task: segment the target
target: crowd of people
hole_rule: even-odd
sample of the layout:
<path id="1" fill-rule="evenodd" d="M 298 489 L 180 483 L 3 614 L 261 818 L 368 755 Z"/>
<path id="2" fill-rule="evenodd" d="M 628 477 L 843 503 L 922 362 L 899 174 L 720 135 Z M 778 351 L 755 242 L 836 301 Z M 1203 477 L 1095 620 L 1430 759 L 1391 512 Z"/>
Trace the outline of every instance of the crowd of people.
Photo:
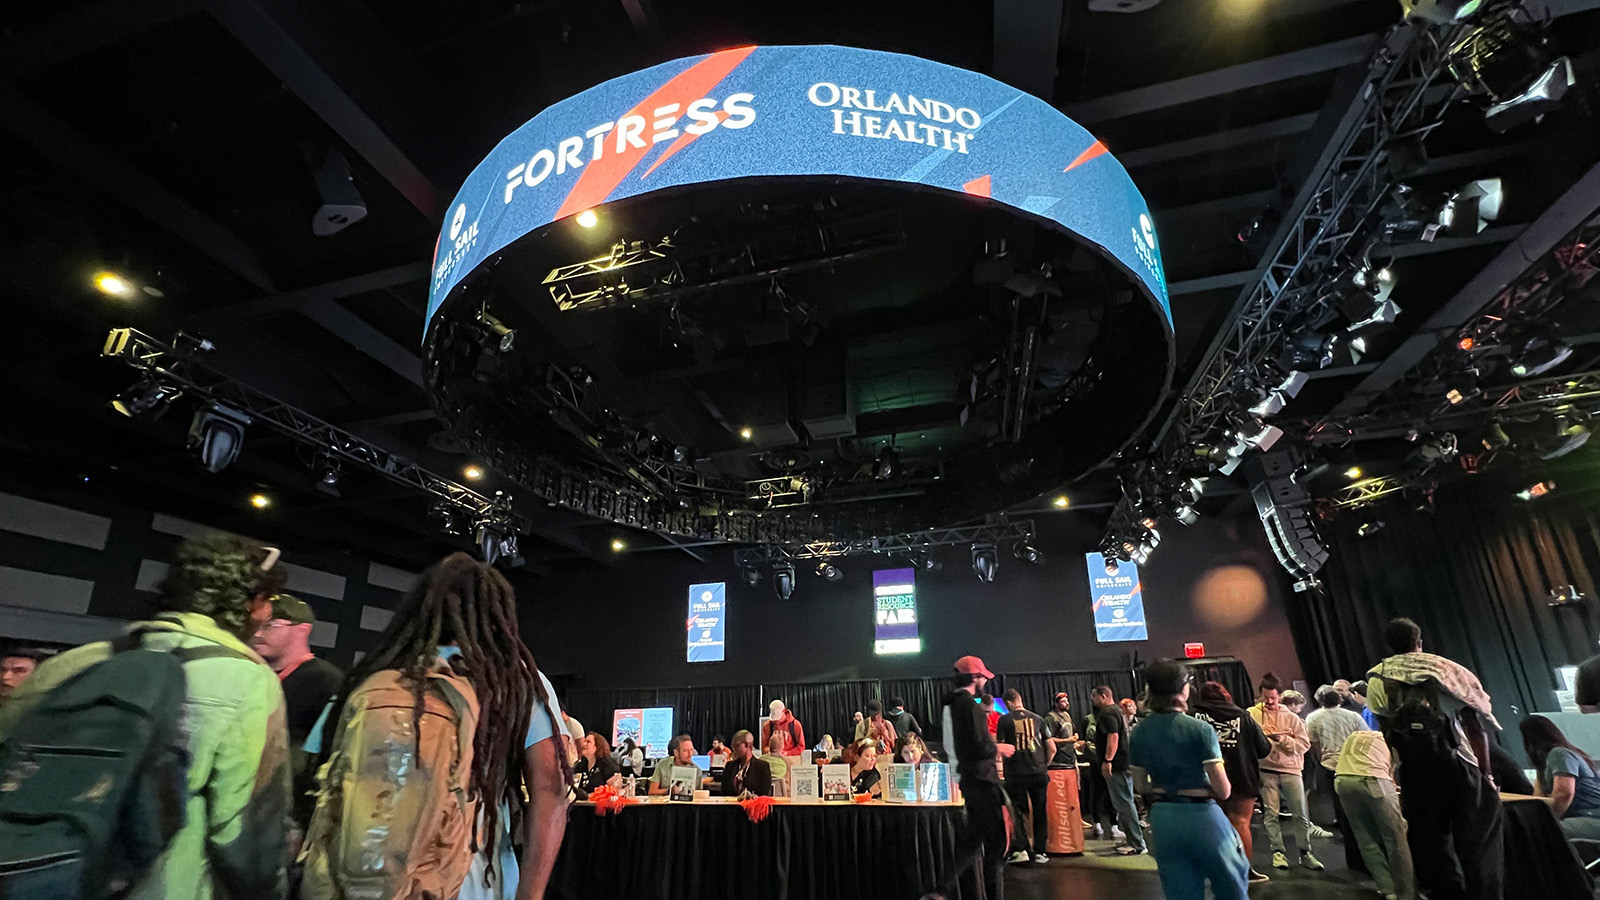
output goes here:
<path id="1" fill-rule="evenodd" d="M 47 838 L 26 851 L 72 862 L 31 870 L 0 852 L 19 897 L 69 879 L 130 898 L 425 896 L 531 900 L 544 894 L 565 830 L 568 804 L 608 787 L 619 791 L 647 772 L 645 754 L 630 735 L 619 745 L 571 720 L 521 639 L 511 586 L 499 572 L 460 553 L 447 557 L 418 578 L 377 643 L 348 673 L 315 655 L 309 640 L 317 619 L 309 604 L 286 593 L 277 549 L 237 537 L 216 535 L 185 542 L 160 589 L 161 614 L 130 626 L 124 637 L 55 654 L 13 648 L 0 657 L 0 748 L 28 747 L 28 767 L 12 767 L 0 805 L 0 845 L 14 821 L 32 821 Z M 955 661 L 950 692 L 938 704 L 940 746 L 931 749 L 901 697 L 869 701 L 857 715 L 851 741 L 807 744 L 800 720 L 778 700 L 759 729 L 712 740 L 712 772 L 699 768 L 691 736 L 674 737 L 643 792 L 667 795 L 692 767 L 694 788 L 739 797 L 774 795 L 798 761 L 846 763 L 853 793 L 882 796 L 886 763 L 950 762 L 967 818 L 944 890 L 963 880 L 972 896 L 1001 897 L 1003 862 L 1046 862 L 1048 769 L 1083 765 L 1083 825 L 1122 855 L 1153 853 L 1166 896 L 1178 900 L 1243 898 L 1249 883 L 1269 880 L 1251 866 L 1253 814 L 1261 811 L 1274 868 L 1324 869 L 1312 841 L 1333 836 L 1310 821 L 1308 790 L 1326 795 L 1348 851 L 1388 900 L 1491 900 L 1504 888 L 1500 786 L 1517 791 L 1520 774 L 1491 735 L 1500 729 L 1487 694 L 1471 671 L 1423 649 L 1421 632 L 1411 620 L 1397 618 L 1383 632 L 1390 653 L 1357 682 L 1336 681 L 1314 692 L 1315 710 L 1299 716 L 1304 699 L 1267 673 L 1247 710 L 1217 681 L 1197 685 L 1176 661 L 1149 665 L 1141 704 L 1095 686 L 1089 714 L 1077 720 L 1065 692 L 1036 714 L 1017 690 L 1004 691 L 1002 714 L 986 689 L 996 676 L 974 655 Z M 1600 767 L 1546 718 L 1530 714 L 1519 727 L 1538 787 L 1570 838 L 1600 841 Z M 61 799 L 85 790 L 183 814 L 109 820 L 93 828 L 48 828 L 51 819 L 83 815 Z M 68 760 L 59 747 L 89 748 Z"/>

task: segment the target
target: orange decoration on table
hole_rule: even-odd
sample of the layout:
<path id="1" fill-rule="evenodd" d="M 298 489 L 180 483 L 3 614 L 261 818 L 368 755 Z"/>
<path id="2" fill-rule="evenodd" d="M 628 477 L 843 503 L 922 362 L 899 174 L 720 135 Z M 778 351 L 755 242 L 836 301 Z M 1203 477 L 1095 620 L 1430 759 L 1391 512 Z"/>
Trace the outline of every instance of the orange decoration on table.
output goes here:
<path id="1" fill-rule="evenodd" d="M 852 802 L 857 803 L 865 803 L 870 802 L 874 799 L 870 793 L 864 793 L 860 794 L 852 794 Z"/>
<path id="2" fill-rule="evenodd" d="M 773 805 L 773 798 L 764 796 L 759 796 L 738 801 L 740 806 L 744 809 L 752 823 L 758 823 L 768 816 Z"/>
<path id="3" fill-rule="evenodd" d="M 597 813 L 601 815 L 613 814 L 626 805 L 637 802 L 634 798 L 623 795 L 608 785 L 604 785 L 589 794 L 589 799 L 596 804 Z"/>

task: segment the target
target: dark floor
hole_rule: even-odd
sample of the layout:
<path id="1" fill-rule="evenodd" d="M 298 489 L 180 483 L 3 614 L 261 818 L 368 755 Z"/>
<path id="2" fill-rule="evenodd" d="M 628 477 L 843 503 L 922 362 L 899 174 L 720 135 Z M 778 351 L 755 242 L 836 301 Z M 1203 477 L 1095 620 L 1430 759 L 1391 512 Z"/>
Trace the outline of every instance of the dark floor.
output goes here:
<path id="1" fill-rule="evenodd" d="M 1086 852 L 1080 857 L 1056 857 L 1044 865 L 1007 865 L 1005 893 L 1007 900 L 1114 900 L 1160 900 L 1163 896 L 1153 859 L 1148 855 L 1130 858 L 1110 856 L 1111 841 L 1088 841 Z M 1254 824 L 1254 867 L 1272 877 L 1269 883 L 1250 887 L 1251 900 L 1380 900 L 1369 878 L 1346 868 L 1342 843 L 1338 838 L 1313 841 L 1313 852 L 1328 868 L 1319 873 L 1296 867 L 1286 871 L 1271 868 L 1271 850 L 1258 816 Z M 1290 859 L 1297 858 L 1291 847 Z M 1320 818 L 1314 808 L 1313 819 Z"/>

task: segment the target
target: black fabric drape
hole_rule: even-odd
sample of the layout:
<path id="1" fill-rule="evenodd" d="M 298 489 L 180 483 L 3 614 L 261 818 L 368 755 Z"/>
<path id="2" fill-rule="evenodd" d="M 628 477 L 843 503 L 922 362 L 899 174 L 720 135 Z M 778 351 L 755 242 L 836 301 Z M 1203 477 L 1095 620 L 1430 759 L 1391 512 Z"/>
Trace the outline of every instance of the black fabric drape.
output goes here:
<path id="1" fill-rule="evenodd" d="M 1382 630 L 1391 617 L 1409 616 L 1422 627 L 1424 648 L 1464 664 L 1482 680 L 1505 731 L 1502 740 L 1520 756 L 1517 726 L 1524 714 L 1555 709 L 1555 668 L 1580 662 L 1594 651 L 1595 621 L 1588 604 L 1556 609 L 1546 605 L 1551 586 L 1573 584 L 1592 596 L 1595 572 L 1600 572 L 1600 524 L 1595 511 L 1579 505 L 1530 504 L 1461 489 L 1440 493 L 1435 513 L 1407 513 L 1388 509 L 1388 527 L 1369 539 L 1355 535 L 1355 522 L 1339 520 L 1324 530 L 1332 552 L 1323 572 L 1324 594 L 1297 594 L 1286 606 L 1308 682 L 1314 685 L 1340 678 L 1359 679 L 1389 652 L 1382 644 Z"/>
<path id="2" fill-rule="evenodd" d="M 1107 672 L 1052 672 L 1002 675 L 991 688 L 998 697 L 1011 688 L 1017 690 L 1022 697 L 1026 707 L 1042 715 L 1052 709 L 1055 694 L 1064 691 L 1068 694 L 1074 716 L 1080 718 L 1091 710 L 1090 691 L 1101 684 L 1109 686 L 1117 699 L 1135 696 L 1133 675 L 1128 671 Z"/>
<path id="3" fill-rule="evenodd" d="M 863 805 L 775 805 L 761 823 L 751 823 L 742 807 L 732 804 L 654 804 L 627 807 L 613 815 L 599 816 L 590 805 L 574 805 L 551 883 L 551 894 L 561 900 L 649 900 L 770 898 L 774 900 L 880 900 L 917 897 L 934 888 L 954 864 L 953 854 L 962 812 L 959 807 L 894 806 L 878 803 Z"/>
<path id="4" fill-rule="evenodd" d="M 697 742 L 696 746 L 704 752 L 709 748 L 711 739 L 717 736 L 728 742 L 737 730 L 746 729 L 752 731 L 756 740 L 760 740 L 759 717 L 765 710 L 762 700 L 760 685 L 743 685 L 723 688 L 685 688 L 657 690 L 654 706 L 672 706 L 675 711 L 675 730 L 691 735 Z"/>
<path id="5" fill-rule="evenodd" d="M 1193 661 L 1189 667 L 1195 686 L 1210 680 L 1220 682 L 1232 695 L 1236 704 L 1243 708 L 1250 706 L 1255 693 L 1255 688 L 1248 670 L 1242 661 L 1234 660 L 1214 660 L 1206 659 Z"/>
<path id="6" fill-rule="evenodd" d="M 765 702 L 769 703 L 775 699 L 783 701 L 803 725 L 808 743 L 815 746 L 825 734 L 832 734 L 837 744 L 845 744 L 854 738 L 853 714 L 864 707 L 868 699 L 880 697 L 878 681 L 849 681 L 837 683 L 780 683 L 763 685 Z"/>

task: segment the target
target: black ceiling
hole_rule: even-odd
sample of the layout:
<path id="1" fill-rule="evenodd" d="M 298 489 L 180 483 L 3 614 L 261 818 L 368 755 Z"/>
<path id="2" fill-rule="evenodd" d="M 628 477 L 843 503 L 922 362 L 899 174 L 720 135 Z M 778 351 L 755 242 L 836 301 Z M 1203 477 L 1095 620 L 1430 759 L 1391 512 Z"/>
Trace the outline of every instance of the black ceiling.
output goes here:
<path id="1" fill-rule="evenodd" d="M 1162 237 L 1177 340 L 1177 386 L 1187 382 L 1259 260 L 1235 237 L 1242 225 L 1298 188 L 1380 38 L 1400 17 L 1395 0 L 1170 0 L 1143 14 L 1090 13 L 1086 1 L 753 4 L 728 0 L 462 0 L 446 4 L 402 0 L 12 0 L 0 13 L 0 291 L 8 317 L 0 376 L 10 401 L 0 439 L 7 466 L 32 467 L 43 481 L 92 474 L 97 489 L 319 541 L 339 541 L 411 565 L 437 555 L 446 540 L 425 520 L 428 500 L 375 477 L 350 479 L 337 500 L 315 491 L 304 452 L 266 432 L 252 432 L 240 461 L 220 475 L 199 475 L 182 444 L 187 414 L 135 423 L 103 408 L 134 373 L 97 355 L 108 327 L 130 325 L 163 339 L 181 327 L 202 333 L 219 347 L 209 362 L 255 387 L 448 475 L 467 462 L 441 436 L 419 384 L 427 266 L 446 200 L 492 144 L 554 100 L 656 62 L 746 43 L 835 43 L 904 52 L 995 75 L 1055 103 L 1112 147 L 1150 202 Z M 1591 78 L 1578 97 L 1537 125 L 1494 136 L 1471 105 L 1461 104 L 1427 143 L 1431 161 L 1416 186 L 1441 192 L 1485 175 L 1507 180 L 1507 212 L 1478 237 L 1409 247 L 1396 264 L 1403 315 L 1368 358 L 1374 362 L 1402 343 L 1574 185 L 1599 157 Z M 522 549 L 534 566 L 575 556 L 611 560 L 616 527 L 544 507 Z M 343 151 L 369 215 L 329 238 L 311 233 L 315 195 L 308 161 L 331 148 Z M 1588 0 L 1538 0 L 1556 14 L 1553 33 L 1591 77 L 1600 26 Z M 1370 369 L 1320 371 L 1284 416 L 1318 416 L 1340 403 Z M 90 282 L 95 271 L 114 270 L 161 296 L 104 297 Z M 1117 490 L 1109 472 L 1073 491 L 1080 511 L 1110 502 Z M 247 509 L 246 495 L 267 485 L 279 501 L 264 515 Z M 678 552 L 654 535 L 632 534 L 629 548 Z"/>

